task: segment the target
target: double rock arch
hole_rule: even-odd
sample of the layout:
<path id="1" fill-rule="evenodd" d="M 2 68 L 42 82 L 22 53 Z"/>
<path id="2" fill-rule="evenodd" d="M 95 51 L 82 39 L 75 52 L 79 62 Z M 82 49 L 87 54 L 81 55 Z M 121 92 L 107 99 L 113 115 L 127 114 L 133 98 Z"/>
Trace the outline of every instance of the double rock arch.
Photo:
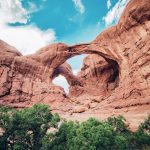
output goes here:
<path id="1" fill-rule="evenodd" d="M 114 72 L 113 75 L 114 76 L 111 76 L 108 82 L 113 82 L 117 75 L 119 78 L 119 70 L 120 72 L 118 61 L 119 63 L 119 59 L 115 56 L 110 53 L 110 51 L 103 47 L 101 46 L 100 48 L 99 44 L 92 44 L 94 43 L 88 44 L 83 44 L 72 46 L 70 46 L 70 47 L 62 43 L 57 43 L 59 44 L 54 44 L 46 47 L 40 50 L 39 53 L 43 55 L 44 54 L 45 56 L 45 57 L 43 56 L 44 60 L 42 60 L 42 63 L 49 67 L 51 71 L 50 74 L 50 79 L 51 81 L 59 75 L 61 75 L 65 77 L 68 82 L 70 86 L 74 86 L 79 85 L 77 86 L 82 86 L 82 84 L 78 78 L 78 77 L 74 75 L 71 68 L 69 64 L 65 63 L 68 59 L 78 55 L 85 54 L 95 54 L 99 56 L 99 57 L 103 57 L 110 67 L 112 67 Z M 50 57 L 46 57 L 50 51 L 51 54 Z M 51 53 L 52 49 L 53 47 L 53 53 Z M 53 61 L 51 60 L 53 57 Z M 55 50 L 54 48 L 55 46 Z M 104 50 L 101 50 L 102 49 Z M 52 63 L 49 63 L 50 62 Z"/>

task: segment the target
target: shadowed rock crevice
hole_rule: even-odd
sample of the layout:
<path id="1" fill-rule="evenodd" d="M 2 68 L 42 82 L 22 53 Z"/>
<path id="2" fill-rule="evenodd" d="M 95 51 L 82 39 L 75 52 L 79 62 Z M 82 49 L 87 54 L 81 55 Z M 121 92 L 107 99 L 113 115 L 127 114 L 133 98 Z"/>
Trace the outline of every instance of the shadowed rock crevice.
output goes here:
<path id="1" fill-rule="evenodd" d="M 120 68 L 117 62 L 112 60 L 108 60 L 110 68 L 111 70 L 112 68 L 112 72 L 113 72 L 109 79 L 108 80 L 108 84 L 111 83 L 109 84 L 114 83 L 115 87 L 114 85 L 114 88 L 118 86 L 119 86 L 119 72 L 120 72 L 119 68 Z"/>

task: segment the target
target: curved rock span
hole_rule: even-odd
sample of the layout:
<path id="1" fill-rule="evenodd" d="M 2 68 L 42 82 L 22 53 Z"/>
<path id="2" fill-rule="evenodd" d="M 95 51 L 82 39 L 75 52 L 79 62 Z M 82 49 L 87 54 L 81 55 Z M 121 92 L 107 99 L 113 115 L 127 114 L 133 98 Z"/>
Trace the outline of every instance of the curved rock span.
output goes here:
<path id="1" fill-rule="evenodd" d="M 34 54 L 26 56 L 23 56 L 20 52 L 3 41 L 0 41 L 0 105 L 6 105 L 11 107 L 20 108 L 29 107 L 36 103 L 42 103 L 50 105 L 53 111 L 60 113 L 64 117 L 69 119 L 84 120 L 90 117 L 105 118 L 109 116 L 121 114 L 125 116 L 132 126 L 136 127 L 150 111 L 150 0 L 130 0 L 117 25 L 107 29 L 98 36 L 95 40 L 90 43 L 68 46 L 62 43 L 52 44 L 42 48 Z M 70 66 L 66 61 L 72 57 L 81 54 L 88 54 L 84 60 L 82 70 L 76 75 L 74 75 Z M 51 82 L 59 75 L 63 75 L 69 83 L 69 94 L 65 93 L 63 88 L 55 85 Z"/>

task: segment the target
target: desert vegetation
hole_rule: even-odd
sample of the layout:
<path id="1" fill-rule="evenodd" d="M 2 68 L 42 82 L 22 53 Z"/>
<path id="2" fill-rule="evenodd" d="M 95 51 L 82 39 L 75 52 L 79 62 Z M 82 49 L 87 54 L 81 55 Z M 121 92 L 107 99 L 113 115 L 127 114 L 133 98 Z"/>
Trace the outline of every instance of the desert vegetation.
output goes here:
<path id="1" fill-rule="evenodd" d="M 38 104 L 30 108 L 21 109 L 21 110 L 12 109 L 5 107 L 0 107 L 0 150 L 143 150 L 150 149 L 150 116 L 141 124 L 136 132 L 132 132 L 125 123 L 125 119 L 121 116 L 110 118 L 104 121 L 100 121 L 93 118 L 91 118 L 84 122 L 79 123 L 79 122 L 66 121 L 61 119 L 58 114 L 52 114 L 52 113 L 48 105 Z"/>

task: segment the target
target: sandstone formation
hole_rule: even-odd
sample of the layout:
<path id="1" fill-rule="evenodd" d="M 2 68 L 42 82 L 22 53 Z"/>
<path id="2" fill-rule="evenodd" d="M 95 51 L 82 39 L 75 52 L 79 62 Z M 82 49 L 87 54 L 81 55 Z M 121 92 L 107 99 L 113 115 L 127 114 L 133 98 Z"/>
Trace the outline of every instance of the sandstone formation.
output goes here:
<path id="1" fill-rule="evenodd" d="M 62 117 L 78 120 L 84 120 L 90 117 L 105 118 L 109 116 L 121 114 L 125 116 L 130 123 L 132 128 L 135 128 L 146 116 L 150 111 L 150 0 L 130 0 L 117 25 L 107 29 L 100 34 L 95 40 L 90 43 L 71 46 L 67 46 L 66 44 L 60 43 L 49 45 L 41 49 L 32 55 L 22 56 L 21 53 L 14 48 L 10 46 L 3 41 L 0 41 L 0 105 L 7 105 L 11 107 L 23 108 L 24 107 L 29 107 L 36 103 L 44 103 L 50 105 L 53 111 L 60 113 Z M 72 69 L 66 61 L 72 57 L 81 54 L 88 54 L 84 60 L 82 69 L 76 76 L 72 73 Z M 66 94 L 62 88 L 53 84 L 52 80 L 60 74 L 66 78 L 70 86 L 69 89 L 69 94 Z"/>

